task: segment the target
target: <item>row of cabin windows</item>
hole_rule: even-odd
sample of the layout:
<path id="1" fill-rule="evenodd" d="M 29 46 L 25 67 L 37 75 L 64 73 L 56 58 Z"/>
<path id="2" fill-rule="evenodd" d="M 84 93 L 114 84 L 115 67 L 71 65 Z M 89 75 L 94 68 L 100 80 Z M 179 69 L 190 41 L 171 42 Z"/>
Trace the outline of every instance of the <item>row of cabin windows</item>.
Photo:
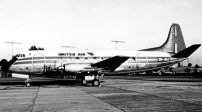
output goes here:
<path id="1" fill-rule="evenodd" d="M 103 59 L 107 59 L 111 57 L 45 57 L 45 59 Z M 44 59 L 43 57 L 33 57 L 34 60 Z"/>

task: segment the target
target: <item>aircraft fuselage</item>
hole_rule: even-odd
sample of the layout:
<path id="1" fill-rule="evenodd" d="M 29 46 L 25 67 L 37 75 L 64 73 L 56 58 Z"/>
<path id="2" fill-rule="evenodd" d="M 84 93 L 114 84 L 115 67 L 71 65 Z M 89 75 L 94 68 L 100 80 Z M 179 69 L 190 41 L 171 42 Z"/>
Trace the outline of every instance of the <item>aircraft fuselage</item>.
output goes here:
<path id="1" fill-rule="evenodd" d="M 65 71 L 68 72 L 76 73 L 94 70 L 90 65 L 94 63 L 108 59 L 115 56 L 126 56 L 131 57 L 123 63 L 117 68 L 112 72 L 121 73 L 126 73 L 135 72 L 148 71 L 160 69 L 160 68 L 170 66 L 179 62 L 186 59 L 182 59 L 172 58 L 171 55 L 165 52 L 159 52 L 137 51 L 128 52 L 118 51 L 67 51 L 28 51 L 20 54 L 17 54 L 18 60 L 10 67 L 9 71 L 11 72 L 25 74 L 42 74 L 46 71 L 50 71 L 56 69 L 60 67 L 64 67 Z"/>

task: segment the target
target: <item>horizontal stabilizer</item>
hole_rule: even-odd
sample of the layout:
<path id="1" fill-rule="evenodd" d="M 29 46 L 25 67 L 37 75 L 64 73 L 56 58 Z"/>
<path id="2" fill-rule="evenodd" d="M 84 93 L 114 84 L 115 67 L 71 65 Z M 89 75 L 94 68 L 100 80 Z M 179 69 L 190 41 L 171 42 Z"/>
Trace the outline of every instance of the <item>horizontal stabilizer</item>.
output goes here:
<path id="1" fill-rule="evenodd" d="M 187 48 L 172 56 L 172 57 L 177 58 L 187 58 L 188 57 L 196 50 L 202 45 L 200 44 L 195 44 Z"/>
<path id="2" fill-rule="evenodd" d="M 128 57 L 120 56 L 116 56 L 99 62 L 97 63 L 95 63 L 91 65 L 92 67 L 103 68 L 104 70 L 108 70 L 113 71 L 118 67 L 124 62 L 128 59 L 130 58 Z"/>

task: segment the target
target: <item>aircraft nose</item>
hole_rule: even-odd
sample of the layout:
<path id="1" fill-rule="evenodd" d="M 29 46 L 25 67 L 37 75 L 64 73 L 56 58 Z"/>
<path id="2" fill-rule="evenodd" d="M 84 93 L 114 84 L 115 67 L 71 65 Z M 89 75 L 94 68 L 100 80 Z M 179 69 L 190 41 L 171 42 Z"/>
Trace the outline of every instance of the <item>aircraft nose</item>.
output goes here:
<path id="1" fill-rule="evenodd" d="M 8 68 L 8 72 L 13 72 L 14 70 L 12 65 Z"/>
<path id="2" fill-rule="evenodd" d="M 7 71 L 11 72 L 14 71 L 15 71 L 14 63 L 19 59 L 16 57 L 15 57 L 9 61 L 6 66 Z"/>

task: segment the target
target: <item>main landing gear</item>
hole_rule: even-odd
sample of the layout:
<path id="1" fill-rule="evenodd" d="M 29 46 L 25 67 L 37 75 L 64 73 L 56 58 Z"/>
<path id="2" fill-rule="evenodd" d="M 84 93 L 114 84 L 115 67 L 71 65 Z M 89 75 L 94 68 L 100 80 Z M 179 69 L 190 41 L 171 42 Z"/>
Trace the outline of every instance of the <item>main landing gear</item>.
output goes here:
<path id="1" fill-rule="evenodd" d="M 161 75 L 165 74 L 165 69 L 164 68 L 160 68 L 162 69 L 158 71 L 158 74 Z"/>
<path id="2" fill-rule="evenodd" d="M 93 86 L 100 86 L 100 81 L 103 76 L 104 76 L 104 74 L 100 76 L 96 75 L 92 75 L 84 76 L 81 81 L 82 85 L 86 85 L 90 82 L 92 85 Z"/>

